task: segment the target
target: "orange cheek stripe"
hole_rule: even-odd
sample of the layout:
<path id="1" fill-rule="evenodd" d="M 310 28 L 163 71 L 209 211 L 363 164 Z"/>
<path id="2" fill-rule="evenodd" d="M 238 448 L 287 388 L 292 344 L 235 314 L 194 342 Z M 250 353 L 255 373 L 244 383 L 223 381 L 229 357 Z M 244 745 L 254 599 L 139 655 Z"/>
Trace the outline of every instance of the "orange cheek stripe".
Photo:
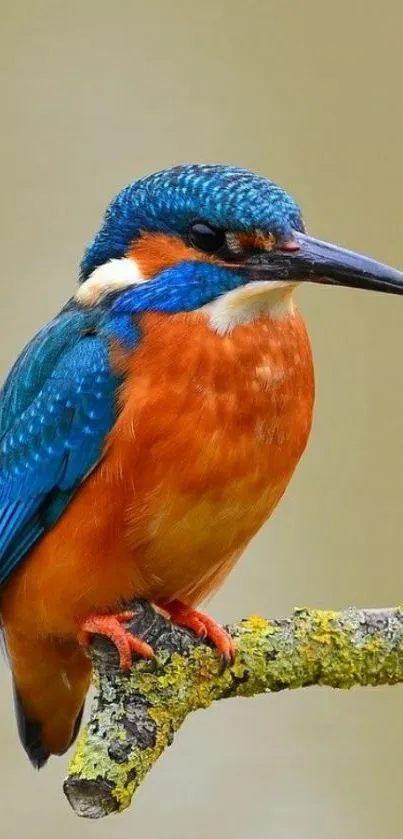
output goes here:
<path id="1" fill-rule="evenodd" d="M 215 261 L 212 257 L 197 251 L 177 237 L 164 234 L 152 233 L 147 233 L 136 240 L 128 251 L 127 256 L 135 259 L 145 279 L 147 280 L 152 278 L 165 269 L 184 261 Z"/>

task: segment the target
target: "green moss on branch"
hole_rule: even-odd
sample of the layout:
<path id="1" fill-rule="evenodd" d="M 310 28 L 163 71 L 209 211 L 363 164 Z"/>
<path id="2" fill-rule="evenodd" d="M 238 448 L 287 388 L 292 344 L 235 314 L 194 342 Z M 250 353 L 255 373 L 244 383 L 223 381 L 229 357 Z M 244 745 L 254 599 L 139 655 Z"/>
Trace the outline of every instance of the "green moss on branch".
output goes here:
<path id="1" fill-rule="evenodd" d="M 173 625 L 143 601 L 134 603 L 136 616 L 130 628 L 133 633 L 145 638 L 157 650 L 157 660 L 151 663 L 137 662 L 127 675 L 118 671 L 115 649 L 104 639 L 96 638 L 92 650 L 96 690 L 88 724 L 82 732 L 64 784 L 64 791 L 71 806 L 79 816 L 97 818 L 126 809 L 143 778 L 167 746 L 189 713 L 208 706 L 215 700 L 318 685 L 345 689 L 357 686 L 403 683 L 403 613 L 402 609 L 366 610 L 350 609 L 340 612 L 299 609 L 288 619 L 274 620 L 253 617 L 229 628 L 238 648 L 234 664 L 222 673 L 217 654 L 187 631 Z"/>

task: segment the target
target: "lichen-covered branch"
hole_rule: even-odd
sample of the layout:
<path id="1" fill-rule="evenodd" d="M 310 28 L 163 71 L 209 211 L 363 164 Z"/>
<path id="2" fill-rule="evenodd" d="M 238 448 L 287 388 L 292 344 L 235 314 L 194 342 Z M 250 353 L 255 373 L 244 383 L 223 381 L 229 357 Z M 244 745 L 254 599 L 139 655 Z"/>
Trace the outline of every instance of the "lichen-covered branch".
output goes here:
<path id="1" fill-rule="evenodd" d="M 73 810 L 80 816 L 96 818 L 127 809 L 137 788 L 190 712 L 207 707 L 215 700 L 317 685 L 346 689 L 357 686 L 403 683 L 403 609 L 363 610 L 354 609 L 338 612 L 298 609 L 288 619 L 274 620 L 252 617 L 229 629 L 236 642 L 237 651 L 234 664 L 222 673 L 218 654 L 186 630 L 175 626 L 142 600 L 134 604 L 136 616 L 129 630 L 151 643 L 157 653 L 156 661 L 150 663 L 137 661 L 127 675 L 118 671 L 115 649 L 104 639 L 96 637 L 91 652 L 94 665 L 96 692 L 87 726 L 82 732 L 64 784 L 64 791 Z"/>

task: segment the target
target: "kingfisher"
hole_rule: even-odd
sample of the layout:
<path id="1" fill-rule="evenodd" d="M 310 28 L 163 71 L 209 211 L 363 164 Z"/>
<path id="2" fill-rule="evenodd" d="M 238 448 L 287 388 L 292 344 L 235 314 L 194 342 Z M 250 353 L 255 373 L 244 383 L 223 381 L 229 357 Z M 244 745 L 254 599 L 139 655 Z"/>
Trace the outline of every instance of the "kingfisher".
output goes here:
<path id="1" fill-rule="evenodd" d="M 1 625 L 12 673 L 18 731 L 23 746 L 34 767 L 41 768 L 51 755 L 64 754 L 77 736 L 92 672 L 87 647 L 95 634 L 107 636 L 116 646 L 123 670 L 139 657 L 153 658 L 152 647 L 128 631 L 131 600 L 145 598 L 176 622 L 211 640 L 227 664 L 234 655 L 233 643 L 224 628 L 197 607 L 218 588 L 281 499 L 305 449 L 311 428 L 314 399 L 314 374 L 310 344 L 304 322 L 294 302 L 294 292 L 303 281 L 403 294 L 403 273 L 368 258 L 308 236 L 299 206 L 287 192 L 264 177 L 230 165 L 179 165 L 132 182 L 115 197 L 104 215 L 102 226 L 83 256 L 75 292 L 58 314 L 25 346 L 6 379 L 0 396 L 0 605 Z"/>

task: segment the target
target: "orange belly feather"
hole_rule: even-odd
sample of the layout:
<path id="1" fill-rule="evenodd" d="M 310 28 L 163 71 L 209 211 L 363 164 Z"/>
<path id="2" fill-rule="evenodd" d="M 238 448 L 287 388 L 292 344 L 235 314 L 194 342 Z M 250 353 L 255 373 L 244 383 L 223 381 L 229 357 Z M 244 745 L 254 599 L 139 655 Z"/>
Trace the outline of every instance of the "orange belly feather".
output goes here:
<path id="1" fill-rule="evenodd" d="M 288 483 L 307 442 L 311 424 L 314 389 L 311 353 L 303 320 L 296 311 L 278 320 L 265 316 L 253 323 L 238 326 L 227 336 L 214 333 L 201 313 L 173 315 L 146 314 L 142 320 L 143 341 L 130 358 L 116 351 L 114 361 L 126 370 L 126 380 L 120 395 L 121 412 L 107 443 L 104 459 L 85 482 L 58 523 L 35 548 L 7 584 L 2 610 L 6 624 L 18 624 L 19 630 L 35 636 L 72 636 L 89 613 L 116 609 L 122 601 L 138 596 L 156 601 L 174 597 L 194 606 L 219 586 L 243 550 L 276 506 Z"/>

